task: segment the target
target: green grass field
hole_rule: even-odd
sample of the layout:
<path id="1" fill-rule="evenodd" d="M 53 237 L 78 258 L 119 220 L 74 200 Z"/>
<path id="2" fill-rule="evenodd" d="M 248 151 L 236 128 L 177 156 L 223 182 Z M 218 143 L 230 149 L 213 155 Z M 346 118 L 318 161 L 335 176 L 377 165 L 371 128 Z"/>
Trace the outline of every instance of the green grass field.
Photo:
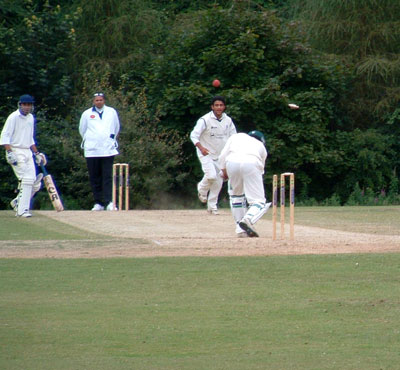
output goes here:
<path id="1" fill-rule="evenodd" d="M 56 221 L 48 217 L 37 214 L 33 217 L 28 219 L 19 218 L 17 223 L 13 211 L 0 211 L 0 240 L 8 240 L 12 241 L 21 240 L 76 240 L 99 239 L 105 239 L 104 236 L 88 232 Z"/>
<path id="2" fill-rule="evenodd" d="M 296 218 L 296 224 L 308 226 L 316 226 L 324 228 L 355 232 L 389 235 L 400 235 L 400 206 L 363 206 L 361 207 L 295 207 Z"/>
<path id="3" fill-rule="evenodd" d="M 400 254 L 365 254 L 214 258 L 206 257 L 79 259 L 0 259 L 0 369 L 247 369 L 398 369 L 400 357 L 399 345 L 400 331 Z M 399 225 L 399 207 L 364 207 L 347 207 L 341 212 L 334 207 L 300 208 L 296 209 L 297 223 L 302 214 L 302 223 L 354 231 L 369 225 L 370 232 L 392 234 Z M 5 212 L 0 212 L 0 240 L 52 239 L 67 240 L 99 238 L 55 222 L 56 231 L 50 236 L 44 232 L 46 217 L 40 216 L 19 224 L 19 230 L 15 231 L 15 222 L 5 223 Z"/>

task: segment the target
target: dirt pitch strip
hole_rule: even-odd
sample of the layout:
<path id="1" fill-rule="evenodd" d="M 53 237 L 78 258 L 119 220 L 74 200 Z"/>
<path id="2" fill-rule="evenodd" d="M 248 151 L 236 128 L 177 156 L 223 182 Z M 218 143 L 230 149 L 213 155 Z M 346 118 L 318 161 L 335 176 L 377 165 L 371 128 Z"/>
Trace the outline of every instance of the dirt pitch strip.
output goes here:
<path id="1" fill-rule="evenodd" d="M 284 240 L 271 241 L 272 222 L 262 218 L 255 227 L 260 234 L 260 238 L 237 238 L 234 229 L 233 220 L 229 210 L 222 210 L 220 215 L 214 217 L 203 210 L 172 210 L 138 211 L 134 210 L 115 212 L 67 211 L 58 213 L 53 211 L 36 211 L 35 213 L 47 216 L 63 223 L 91 232 L 102 234 L 106 238 L 81 240 L 28 241 L 1 243 L 0 257 L 45 258 L 85 258 L 130 257 L 181 256 L 253 256 L 309 254 L 366 253 L 400 252 L 400 236 L 353 233 L 295 225 L 295 241 Z"/>

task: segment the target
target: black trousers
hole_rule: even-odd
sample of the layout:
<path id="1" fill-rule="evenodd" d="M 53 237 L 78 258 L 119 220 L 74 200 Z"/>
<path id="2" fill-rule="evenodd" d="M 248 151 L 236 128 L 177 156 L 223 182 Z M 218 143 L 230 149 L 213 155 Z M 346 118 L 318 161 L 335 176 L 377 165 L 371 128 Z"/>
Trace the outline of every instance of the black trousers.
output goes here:
<path id="1" fill-rule="evenodd" d="M 112 171 L 114 159 L 114 155 L 109 157 L 87 157 L 86 161 L 88 169 L 90 182 L 95 203 L 97 203 L 103 206 L 107 206 L 112 200 Z"/>

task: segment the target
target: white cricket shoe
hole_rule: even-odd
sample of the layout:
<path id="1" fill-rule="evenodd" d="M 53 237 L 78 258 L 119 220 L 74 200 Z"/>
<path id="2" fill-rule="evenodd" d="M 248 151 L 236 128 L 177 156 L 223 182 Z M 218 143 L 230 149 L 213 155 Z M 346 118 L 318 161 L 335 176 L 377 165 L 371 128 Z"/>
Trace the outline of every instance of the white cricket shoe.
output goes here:
<path id="1" fill-rule="evenodd" d="M 239 226 L 246 232 L 249 237 L 259 237 L 258 233 L 255 231 L 254 227 L 248 219 L 244 218 L 239 222 Z"/>
<path id="2" fill-rule="evenodd" d="M 25 211 L 22 215 L 18 215 L 18 214 L 16 215 L 17 217 L 28 218 L 32 217 L 32 215 L 29 211 Z"/>
<path id="3" fill-rule="evenodd" d="M 237 237 L 240 238 L 247 238 L 248 236 L 248 234 L 247 233 L 243 231 L 244 232 L 237 233 Z"/>
<path id="4" fill-rule="evenodd" d="M 92 211 L 100 211 L 104 210 L 104 206 L 101 205 L 96 203 L 92 209 Z"/>
<path id="5" fill-rule="evenodd" d="M 208 208 L 207 211 L 209 214 L 214 215 L 218 215 L 220 214 L 217 208 Z"/>
<path id="6" fill-rule="evenodd" d="M 107 205 L 106 210 L 109 211 L 116 211 L 118 210 L 116 206 L 114 206 L 113 202 L 111 202 Z"/>
<path id="7" fill-rule="evenodd" d="M 17 212 L 18 206 L 18 197 L 17 197 L 13 199 L 10 203 L 11 206 L 14 211 Z"/>

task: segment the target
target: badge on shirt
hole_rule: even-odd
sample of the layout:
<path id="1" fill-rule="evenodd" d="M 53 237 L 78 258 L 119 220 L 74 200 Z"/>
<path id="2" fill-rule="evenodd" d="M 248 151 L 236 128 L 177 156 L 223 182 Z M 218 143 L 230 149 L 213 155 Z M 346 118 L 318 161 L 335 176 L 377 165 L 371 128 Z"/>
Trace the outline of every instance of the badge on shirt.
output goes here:
<path id="1" fill-rule="evenodd" d="M 95 115 L 90 115 L 90 118 L 93 119 L 95 118 Z"/>

